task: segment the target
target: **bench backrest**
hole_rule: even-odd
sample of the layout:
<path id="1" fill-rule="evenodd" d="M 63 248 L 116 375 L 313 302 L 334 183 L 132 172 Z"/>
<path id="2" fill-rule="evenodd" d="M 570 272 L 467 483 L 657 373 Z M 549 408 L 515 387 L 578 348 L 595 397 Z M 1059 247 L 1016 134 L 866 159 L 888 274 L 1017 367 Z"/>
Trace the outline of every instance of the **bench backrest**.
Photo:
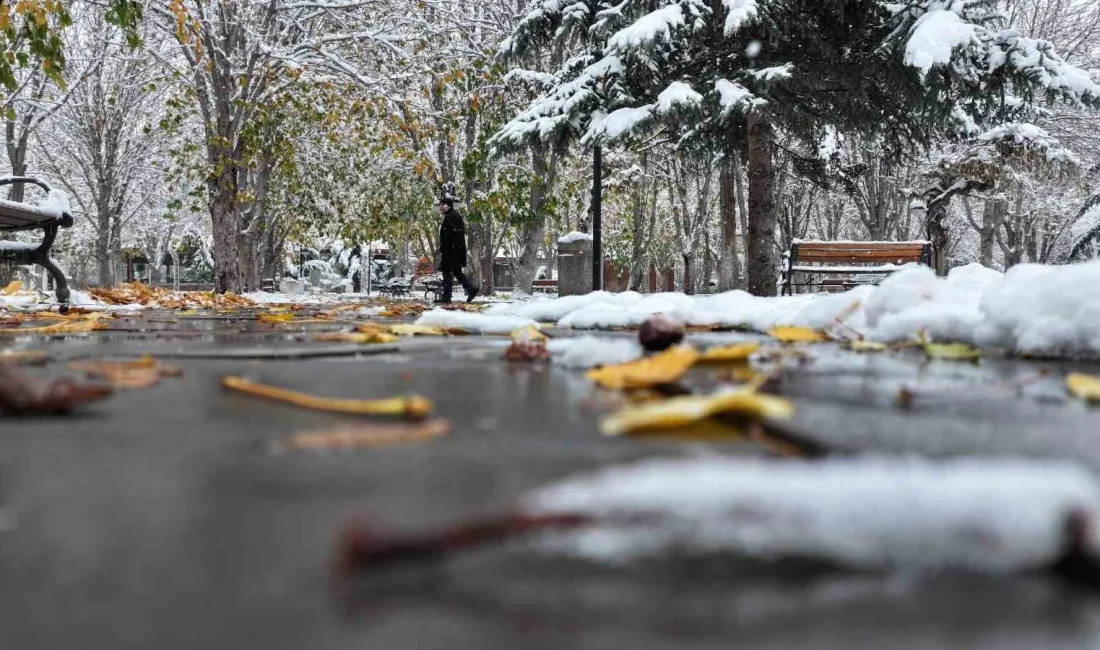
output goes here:
<path id="1" fill-rule="evenodd" d="M 817 264 L 828 265 L 873 264 L 877 265 L 910 263 L 915 262 L 932 265 L 932 251 L 930 242 L 798 242 L 792 244 L 790 259 L 792 264 Z"/>

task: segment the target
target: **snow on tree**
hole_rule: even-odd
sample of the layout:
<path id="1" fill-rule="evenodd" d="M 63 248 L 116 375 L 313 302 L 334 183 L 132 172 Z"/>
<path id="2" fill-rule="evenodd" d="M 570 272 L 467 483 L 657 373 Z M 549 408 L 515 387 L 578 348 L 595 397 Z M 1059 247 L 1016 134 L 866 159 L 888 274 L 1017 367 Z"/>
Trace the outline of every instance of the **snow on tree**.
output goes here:
<path id="1" fill-rule="evenodd" d="M 1097 190 L 1082 206 L 1074 221 L 1071 234 L 1073 242 L 1070 257 L 1075 260 L 1085 260 L 1100 257 L 1100 190 Z"/>
<path id="2" fill-rule="evenodd" d="M 504 46 L 508 54 L 521 57 L 537 47 L 573 48 L 572 55 L 553 74 L 559 82 L 532 102 L 498 133 L 495 142 L 501 149 L 536 140 L 569 137 L 588 143 L 630 137 L 640 130 L 669 129 L 686 146 L 696 142 L 715 145 L 748 129 L 749 183 L 749 286 L 755 293 L 774 293 L 776 209 L 772 153 L 778 128 L 812 142 L 828 127 L 879 137 L 893 152 L 929 145 L 937 134 L 953 134 L 965 125 L 985 135 L 1041 98 L 1066 100 L 1077 105 L 1100 103 L 1100 89 L 1085 72 L 1061 59 L 1050 42 L 995 27 L 995 9 L 985 0 L 924 0 L 900 6 L 871 0 L 855 3 L 807 3 L 794 0 L 713 3 L 691 0 L 646 3 L 558 2 L 551 0 L 536 3 Z M 684 96 L 685 86 L 703 101 L 671 102 L 671 96 Z"/>

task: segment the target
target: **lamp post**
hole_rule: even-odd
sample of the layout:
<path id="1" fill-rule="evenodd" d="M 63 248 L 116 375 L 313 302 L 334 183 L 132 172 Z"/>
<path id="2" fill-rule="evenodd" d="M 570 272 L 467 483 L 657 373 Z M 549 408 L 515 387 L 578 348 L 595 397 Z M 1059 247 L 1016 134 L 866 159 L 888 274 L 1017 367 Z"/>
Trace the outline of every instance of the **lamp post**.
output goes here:
<path id="1" fill-rule="evenodd" d="M 593 257 L 592 282 L 593 291 L 603 290 L 602 231 L 602 150 L 600 144 L 595 144 L 593 151 L 593 177 L 591 206 L 592 214 L 592 253 Z"/>

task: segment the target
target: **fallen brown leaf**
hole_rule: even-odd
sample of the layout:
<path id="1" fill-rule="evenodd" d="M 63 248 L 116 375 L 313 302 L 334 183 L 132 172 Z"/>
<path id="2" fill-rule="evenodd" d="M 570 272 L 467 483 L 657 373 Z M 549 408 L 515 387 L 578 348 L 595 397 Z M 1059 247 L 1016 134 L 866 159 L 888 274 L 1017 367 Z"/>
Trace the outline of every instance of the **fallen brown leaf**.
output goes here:
<path id="1" fill-rule="evenodd" d="M 78 361 L 70 364 L 70 369 L 83 373 L 90 378 L 102 379 L 118 390 L 133 390 L 149 388 L 157 384 L 162 377 L 177 377 L 182 375 L 182 370 L 175 366 L 163 365 L 150 356 L 144 356 L 138 360 L 111 362 L 113 361 Z"/>
<path id="2" fill-rule="evenodd" d="M 38 350 L 23 350 L 19 351 L 5 351 L 0 354 L 0 364 L 6 363 L 23 366 L 36 365 L 45 365 L 49 360 L 49 354 L 44 351 Z"/>
<path id="3" fill-rule="evenodd" d="M 519 362 L 550 361 L 551 357 L 544 341 L 529 341 L 525 342 L 517 341 L 513 341 L 505 351 L 503 356 L 504 360 Z"/>
<path id="4" fill-rule="evenodd" d="M 45 415 L 70 413 L 82 404 L 103 399 L 112 394 L 111 387 L 99 384 L 82 384 L 68 377 L 52 380 L 44 380 L 27 376 L 17 371 L 13 364 L 0 364 L 0 411 L 6 415 Z"/>
<path id="5" fill-rule="evenodd" d="M 0 328 L 0 334 L 18 336 L 30 334 L 47 335 L 54 335 L 86 332 L 107 329 L 107 326 L 95 319 L 78 321 L 68 321 L 48 326 L 13 328 Z"/>
<path id="6" fill-rule="evenodd" d="M 137 304 L 146 305 L 154 304 L 167 309 L 190 309 L 195 308 L 218 309 L 230 309 L 256 306 L 253 301 L 230 292 L 219 294 L 212 292 L 175 292 L 165 289 L 150 287 L 141 283 L 123 283 L 114 288 L 91 288 L 87 291 L 99 301 L 113 305 Z"/>

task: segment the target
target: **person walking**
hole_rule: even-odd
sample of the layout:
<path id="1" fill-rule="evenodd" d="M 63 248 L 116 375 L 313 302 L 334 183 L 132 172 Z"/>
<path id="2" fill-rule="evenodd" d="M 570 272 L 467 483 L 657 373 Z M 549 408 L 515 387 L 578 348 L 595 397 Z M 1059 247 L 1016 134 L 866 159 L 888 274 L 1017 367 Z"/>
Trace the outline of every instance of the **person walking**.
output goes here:
<path id="1" fill-rule="evenodd" d="M 453 198 L 445 197 L 438 203 L 440 212 L 443 217 L 439 232 L 440 252 L 440 270 L 442 274 L 442 297 L 435 302 L 446 305 L 452 301 L 452 288 L 455 277 L 461 283 L 467 295 L 466 303 L 473 301 L 479 290 L 471 284 L 462 270 L 466 265 L 467 255 L 464 220 L 460 212 L 453 207 Z"/>

